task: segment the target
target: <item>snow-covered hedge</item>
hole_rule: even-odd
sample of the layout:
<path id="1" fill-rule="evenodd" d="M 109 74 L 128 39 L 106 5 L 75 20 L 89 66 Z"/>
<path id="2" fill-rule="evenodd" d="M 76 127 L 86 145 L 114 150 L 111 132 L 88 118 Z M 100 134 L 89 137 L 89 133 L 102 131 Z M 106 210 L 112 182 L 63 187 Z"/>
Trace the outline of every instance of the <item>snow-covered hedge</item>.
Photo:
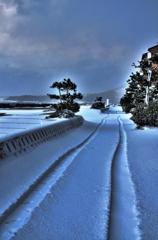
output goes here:
<path id="1" fill-rule="evenodd" d="M 16 134 L 9 137 L 4 138 L 0 143 L 0 158 L 2 159 L 8 157 L 12 155 L 17 155 L 25 151 L 30 148 L 34 147 L 41 143 L 54 137 L 56 137 L 66 132 L 67 131 L 80 126 L 83 124 L 84 119 L 80 116 L 77 116 L 73 118 L 62 122 L 54 123 L 51 125 L 43 127 L 39 127 L 33 130 L 27 131 L 20 134 Z"/>
<path id="2" fill-rule="evenodd" d="M 132 113 L 133 117 L 132 115 L 132 120 L 137 124 L 141 126 L 157 126 L 158 128 L 158 102 L 152 102 L 154 103 L 150 103 L 149 106 L 147 106 L 143 104 L 138 105 Z"/>

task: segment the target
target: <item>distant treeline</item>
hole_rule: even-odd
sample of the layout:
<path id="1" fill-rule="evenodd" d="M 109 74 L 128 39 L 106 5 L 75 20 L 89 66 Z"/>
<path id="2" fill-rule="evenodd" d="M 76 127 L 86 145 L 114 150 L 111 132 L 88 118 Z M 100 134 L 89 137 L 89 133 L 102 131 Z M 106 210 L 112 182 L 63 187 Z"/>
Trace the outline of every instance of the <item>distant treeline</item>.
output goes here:
<path id="1" fill-rule="evenodd" d="M 23 103 L 17 102 L 0 102 L 0 108 L 6 109 L 10 108 L 8 109 L 15 108 L 45 108 L 50 106 L 51 104 L 51 106 L 54 104 L 46 103 L 35 103 L 29 102 L 31 103 L 25 102 L 21 102 Z"/>

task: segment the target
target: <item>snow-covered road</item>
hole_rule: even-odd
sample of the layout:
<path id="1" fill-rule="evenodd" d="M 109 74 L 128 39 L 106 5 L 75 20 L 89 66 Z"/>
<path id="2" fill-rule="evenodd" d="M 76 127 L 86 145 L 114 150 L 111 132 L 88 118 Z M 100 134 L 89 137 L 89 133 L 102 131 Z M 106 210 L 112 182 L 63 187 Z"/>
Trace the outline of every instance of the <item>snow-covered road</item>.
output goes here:
<path id="1" fill-rule="evenodd" d="M 129 120 L 129 116 L 127 116 L 121 112 L 120 108 L 111 108 L 107 114 L 98 114 L 98 111 L 89 110 L 85 107 L 80 111 L 88 122 L 79 130 L 74 130 L 74 140 L 75 142 L 79 133 L 83 136 L 85 131 L 90 135 L 79 147 L 63 158 L 63 160 L 51 174 L 41 182 L 37 189 L 32 192 L 9 218 L 0 226 L 0 239 L 5 240 L 9 239 L 20 240 L 32 239 L 45 240 L 106 240 L 131 240 L 148 239 L 153 240 L 158 239 L 156 226 L 158 209 L 157 208 L 156 191 L 158 179 L 157 174 L 158 165 L 156 159 L 158 134 L 157 130 L 148 129 L 144 131 L 136 129 L 134 124 Z M 93 125 L 99 124 L 103 118 L 102 124 L 96 129 Z M 149 151 L 148 147 L 149 141 L 152 145 Z M 88 129 L 91 125 L 91 135 Z M 63 140 L 62 144 L 66 144 Z M 144 150 L 143 145 L 146 147 Z"/>

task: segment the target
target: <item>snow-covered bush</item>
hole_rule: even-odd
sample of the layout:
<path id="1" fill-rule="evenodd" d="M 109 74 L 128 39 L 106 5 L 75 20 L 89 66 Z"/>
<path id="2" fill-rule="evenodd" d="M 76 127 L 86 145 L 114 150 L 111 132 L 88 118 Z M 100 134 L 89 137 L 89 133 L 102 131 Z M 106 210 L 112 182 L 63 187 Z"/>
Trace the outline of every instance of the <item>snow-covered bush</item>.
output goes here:
<path id="1" fill-rule="evenodd" d="M 145 122 L 146 118 L 145 108 L 144 104 L 141 104 L 137 105 L 137 107 L 133 109 L 132 114 L 133 115 L 131 119 L 137 124 L 141 126 L 147 125 L 146 124 L 146 120 Z"/>
<path id="2" fill-rule="evenodd" d="M 97 97 L 91 107 L 91 108 L 96 109 L 105 109 L 105 103 L 103 101 L 102 97 Z"/>
<path id="3" fill-rule="evenodd" d="M 70 110 L 66 109 L 62 111 L 59 115 L 59 117 L 67 118 L 71 118 L 75 116 L 74 112 Z"/>
<path id="4" fill-rule="evenodd" d="M 157 102 L 153 102 L 148 105 L 150 106 L 145 106 L 145 104 L 141 104 L 137 106 L 133 112 L 132 120 L 137 124 L 141 126 L 146 126 L 144 125 L 153 126 L 157 126 L 158 128 L 158 100 Z"/>
<path id="5" fill-rule="evenodd" d="M 50 112 L 48 116 L 46 116 L 46 119 L 53 118 L 71 118 L 75 116 L 74 112 L 70 110 L 66 109 L 58 110 L 60 109 L 56 110 L 55 112 Z"/>

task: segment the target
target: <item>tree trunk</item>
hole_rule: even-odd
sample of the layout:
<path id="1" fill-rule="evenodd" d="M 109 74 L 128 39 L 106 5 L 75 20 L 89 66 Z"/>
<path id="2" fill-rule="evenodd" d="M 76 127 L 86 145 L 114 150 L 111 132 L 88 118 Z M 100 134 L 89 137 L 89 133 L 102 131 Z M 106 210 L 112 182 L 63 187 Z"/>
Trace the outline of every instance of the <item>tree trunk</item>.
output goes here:
<path id="1" fill-rule="evenodd" d="M 61 89 L 59 87 L 58 89 L 59 91 L 60 103 L 62 103 L 61 93 Z"/>

